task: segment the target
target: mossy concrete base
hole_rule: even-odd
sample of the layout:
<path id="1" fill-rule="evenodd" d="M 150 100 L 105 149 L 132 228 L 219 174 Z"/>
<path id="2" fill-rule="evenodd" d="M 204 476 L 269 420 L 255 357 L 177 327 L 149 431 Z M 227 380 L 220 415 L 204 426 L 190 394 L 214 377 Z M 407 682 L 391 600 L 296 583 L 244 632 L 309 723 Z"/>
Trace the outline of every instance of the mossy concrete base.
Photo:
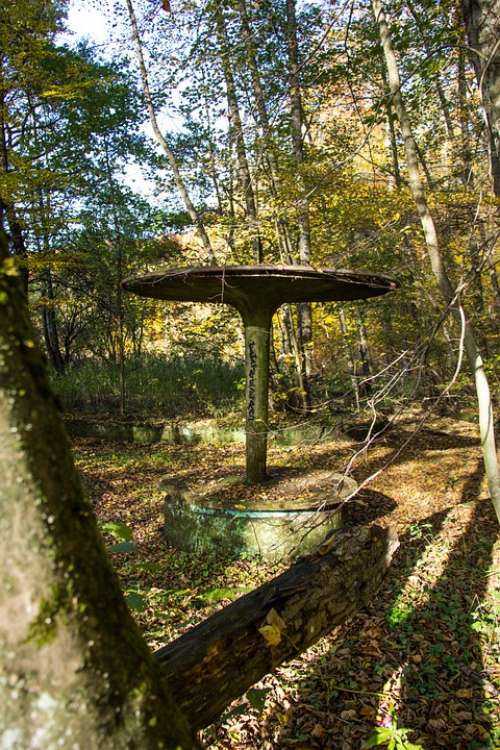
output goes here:
<path id="1" fill-rule="evenodd" d="M 237 496 L 244 483 L 239 475 L 225 476 L 211 482 L 200 485 L 162 480 L 161 487 L 166 494 L 164 535 L 169 544 L 184 551 L 219 553 L 236 557 L 257 556 L 270 560 L 293 557 L 315 548 L 329 531 L 339 528 L 342 524 L 341 502 L 357 488 L 354 480 L 329 472 L 315 472 L 308 476 L 294 471 L 295 476 L 276 475 L 269 480 L 262 500 L 262 484 L 256 488 L 256 499 L 244 501 Z"/>
<path id="2" fill-rule="evenodd" d="M 216 420 L 209 419 L 196 421 L 190 424 L 179 424 L 175 422 L 155 423 L 147 423 L 89 419 L 66 416 L 65 423 L 68 433 L 73 437 L 142 444 L 154 444 L 162 442 L 170 444 L 184 444 L 189 445 L 201 443 L 217 446 L 245 442 L 245 427 L 219 425 Z M 282 446 L 291 446 L 301 444 L 312 444 L 331 440 L 338 436 L 336 426 L 332 424 L 313 424 L 290 426 L 269 430 L 268 444 Z"/>

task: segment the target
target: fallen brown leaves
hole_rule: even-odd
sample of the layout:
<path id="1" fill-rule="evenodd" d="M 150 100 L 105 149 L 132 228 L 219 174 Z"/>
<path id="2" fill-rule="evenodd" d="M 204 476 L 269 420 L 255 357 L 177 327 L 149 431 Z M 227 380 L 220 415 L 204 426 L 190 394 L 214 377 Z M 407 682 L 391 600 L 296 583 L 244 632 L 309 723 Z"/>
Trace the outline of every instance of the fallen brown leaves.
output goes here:
<path id="1" fill-rule="evenodd" d="M 369 608 L 271 676 L 229 708 L 218 724 L 204 732 L 205 745 L 213 750 L 223 748 L 238 750 L 285 748 L 360 750 L 376 725 L 411 728 L 411 741 L 427 749 L 477 750 L 496 747 L 495 732 L 498 727 L 498 625 L 494 614 L 498 599 L 498 554 L 496 521 L 485 494 L 482 467 L 475 426 L 440 418 L 426 427 L 400 458 L 347 507 L 347 524 L 390 523 L 398 528 L 402 544 L 391 571 Z M 78 463 L 101 521 L 120 521 L 134 528 L 135 552 L 112 556 L 125 589 L 140 591 L 147 606 L 136 615 L 153 648 L 160 646 L 240 594 L 278 572 L 278 568 L 249 560 L 202 559 L 166 548 L 161 536 L 163 499 L 157 489 L 158 480 L 167 473 L 208 479 L 244 462 L 241 447 L 215 448 L 204 446 L 112 446 L 81 441 L 78 446 Z M 356 446 L 352 443 L 339 441 L 312 447 L 271 451 L 271 461 L 277 465 L 302 465 L 339 471 Z M 369 475 L 391 456 L 412 426 L 409 422 L 392 431 L 354 466 L 354 476 L 358 481 Z"/>

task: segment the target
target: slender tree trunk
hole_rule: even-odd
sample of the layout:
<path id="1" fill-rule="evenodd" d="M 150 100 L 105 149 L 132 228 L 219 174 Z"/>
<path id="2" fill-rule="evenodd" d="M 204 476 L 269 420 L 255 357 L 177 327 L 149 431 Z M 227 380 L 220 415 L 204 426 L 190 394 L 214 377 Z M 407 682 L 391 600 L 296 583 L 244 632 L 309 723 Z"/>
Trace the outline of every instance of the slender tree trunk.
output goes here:
<path id="1" fill-rule="evenodd" d="M 357 308 L 356 313 L 358 324 L 359 348 L 359 353 L 361 364 L 361 371 L 364 379 L 369 378 L 373 370 L 371 362 L 369 349 L 367 339 L 366 328 L 364 322 L 364 318 L 363 314 L 359 308 Z M 363 394 L 367 394 L 371 391 L 370 383 L 364 383 L 362 388 Z"/>
<path id="2" fill-rule="evenodd" d="M 29 282 L 29 270 L 26 262 L 27 256 L 27 250 L 24 238 L 22 226 L 19 220 L 15 204 L 10 200 L 0 195 L 0 205 L 6 216 L 9 226 L 12 244 L 15 254 L 20 260 L 20 275 L 22 283 L 22 289 L 27 297 Z M 2 85 L 3 75 L 0 75 L 0 171 L 7 175 L 10 171 L 10 163 L 5 124 L 6 122 L 6 106 L 4 93 Z"/>
<path id="3" fill-rule="evenodd" d="M 288 337 L 290 342 L 291 350 L 294 356 L 295 366 L 300 399 L 302 404 L 302 410 L 305 414 L 311 409 L 311 399 L 309 389 L 309 383 L 305 373 L 304 357 L 297 334 L 293 319 L 291 308 L 290 304 L 284 304 L 281 309 L 283 312 L 283 321 L 288 333 Z"/>
<path id="4" fill-rule="evenodd" d="M 282 260 L 290 265 L 293 254 L 288 218 L 283 215 L 283 209 L 277 206 L 280 193 L 280 173 L 278 161 L 272 137 L 272 130 L 267 109 L 263 86 L 260 75 L 247 6 L 246 0 L 238 0 L 238 6 L 242 35 L 245 47 L 246 59 L 250 72 L 257 117 L 257 122 L 262 135 L 263 145 L 263 151 L 266 161 L 269 166 L 271 196 L 275 204 L 274 209 L 277 234 L 280 247 Z"/>
<path id="5" fill-rule="evenodd" d="M 217 200 L 218 211 L 222 217 L 224 213 L 223 199 L 216 167 L 216 158 L 214 146 L 211 138 L 208 143 L 209 161 L 209 169 Z M 207 127 L 209 132 L 213 131 L 212 119 L 207 96 L 205 94 L 204 99 L 204 108 Z M 202 70 L 203 81 L 206 80 L 204 68 Z"/>
<path id="6" fill-rule="evenodd" d="M 57 324 L 54 307 L 55 297 L 53 287 L 52 274 L 50 268 L 47 268 L 42 275 L 45 293 L 48 303 L 43 305 L 42 310 L 43 330 L 46 347 L 50 362 L 56 371 L 60 373 L 64 372 L 65 368 L 65 363 L 61 353 Z"/>
<path id="7" fill-rule="evenodd" d="M 230 135 L 235 147 L 238 169 L 239 184 L 245 205 L 247 220 L 249 224 L 253 254 L 256 263 L 261 263 L 263 259 L 262 241 L 259 233 L 256 202 L 247 157 L 244 136 L 231 60 L 231 54 L 227 34 L 222 3 L 218 3 L 215 12 L 216 31 L 219 45 L 221 62 L 226 86 L 226 92 L 228 107 Z"/>
<path id="8" fill-rule="evenodd" d="M 394 115 L 390 99 L 387 97 L 386 113 L 387 111 L 387 122 L 391 156 L 393 167 L 394 184 L 397 188 L 401 187 L 402 182 L 399 161 L 395 128 L 394 123 Z"/>
<path id="9" fill-rule="evenodd" d="M 33 206 L 37 205 L 40 215 L 40 223 L 42 230 L 42 246 L 37 236 L 36 241 L 38 251 L 43 250 L 47 266 L 42 273 L 42 278 L 45 298 L 49 303 L 42 306 L 42 317 L 44 337 L 47 353 L 50 361 L 57 372 L 62 373 L 65 368 L 65 361 L 61 352 L 55 308 L 55 298 L 52 273 L 49 260 L 51 253 L 51 236 L 49 219 L 51 204 L 49 191 L 45 197 L 42 186 L 38 186 L 37 197 L 33 202 Z M 37 150 L 45 156 L 45 168 L 50 171 L 47 149 L 43 149 L 38 136 L 37 113 L 30 94 L 27 95 L 28 103 L 31 116 L 35 146 Z"/>
<path id="10" fill-rule="evenodd" d="M 469 109 L 467 105 L 467 87 L 465 70 L 464 49 L 458 48 L 457 71 L 457 85 L 460 133 L 460 155 L 462 163 L 461 178 L 463 184 L 465 188 L 472 188 L 474 178 L 472 164 L 472 154 L 470 133 L 468 128 L 469 116 Z"/>
<path id="11" fill-rule="evenodd" d="M 279 308 L 275 316 L 278 320 L 279 327 L 280 331 L 280 342 L 282 355 L 286 357 L 292 353 L 292 349 L 290 340 L 287 328 L 284 321 L 282 312 Z"/>
<path id="12" fill-rule="evenodd" d="M 500 198 L 500 37 L 499 33 L 500 5 L 500 0 L 462 0 L 461 4 L 469 45 L 471 50 L 470 57 L 474 69 L 483 108 L 487 132 L 491 176 L 494 194 Z"/>
<path id="13" fill-rule="evenodd" d="M 209 263 L 214 263 L 215 259 L 212 247 L 204 224 L 193 203 L 181 173 L 175 156 L 166 138 L 159 127 L 152 95 L 138 27 L 134 7 L 131 0 L 125 0 L 132 29 L 132 39 L 135 49 L 145 99 L 153 132 L 157 141 L 165 153 L 174 177 L 175 183 L 187 211 L 201 239 Z"/>
<path id="14" fill-rule="evenodd" d="M 287 0 L 287 34 L 289 78 L 290 124 L 293 156 L 297 170 L 297 179 L 300 193 L 297 203 L 297 207 L 299 235 L 299 261 L 305 265 L 310 265 L 311 257 L 310 223 L 309 218 L 309 207 L 308 200 L 305 196 L 305 189 L 303 175 L 304 151 L 303 147 L 302 126 L 303 122 L 302 113 L 302 103 L 299 74 L 297 27 L 295 0 Z"/>
<path id="15" fill-rule="evenodd" d="M 344 311 L 341 307 L 339 310 L 339 319 L 341 332 L 347 356 L 349 366 L 351 381 L 355 399 L 356 409 L 359 413 L 360 407 L 360 398 L 359 387 L 357 378 L 355 357 L 354 357 L 350 340 L 348 334 Z"/>
<path id="16" fill-rule="evenodd" d="M 401 91 L 399 72 L 395 55 L 393 50 L 389 26 L 380 0 L 372 0 L 373 11 L 378 27 L 388 73 L 388 80 L 404 141 L 410 188 L 415 201 L 425 239 L 428 255 L 437 284 L 447 305 L 451 305 L 451 311 L 460 326 L 464 325 L 464 348 L 475 382 L 478 401 L 480 432 L 484 464 L 491 498 L 500 522 L 500 481 L 495 443 L 493 410 L 489 386 L 481 356 L 476 344 L 474 332 L 462 311 L 454 300 L 455 292 L 445 268 L 435 224 L 427 203 L 425 191 L 418 172 L 418 160 L 415 141 Z"/>
<path id="17" fill-rule="evenodd" d="M 109 155 L 108 144 L 106 140 L 105 145 L 105 157 L 107 177 L 112 207 L 115 241 L 117 255 L 116 278 L 116 314 L 118 325 L 118 356 L 119 378 L 119 409 L 121 417 L 125 415 L 126 407 L 126 379 L 125 356 L 125 323 L 123 289 L 122 283 L 124 278 L 123 267 L 124 263 L 123 254 L 123 245 L 124 239 L 122 235 L 117 208 L 115 187 L 114 186 Z"/>
<path id="18" fill-rule="evenodd" d="M 445 125 L 447 137 L 451 143 L 453 140 L 453 126 L 450 114 L 449 106 L 440 79 L 439 74 L 438 73 L 433 81 L 440 104 L 442 114 Z M 419 14 L 411 0 L 406 0 L 406 4 L 414 20 L 419 33 L 423 48 L 428 58 L 432 57 L 433 51 L 428 44 L 426 32 L 424 24 L 420 20 Z"/>
<path id="19" fill-rule="evenodd" d="M 297 27 L 295 0 L 287 0 L 287 37 L 289 77 L 290 124 L 291 130 L 292 150 L 297 172 L 296 178 L 299 191 L 299 196 L 297 200 L 297 214 L 299 234 L 299 260 L 302 265 L 311 265 L 311 240 L 309 206 L 303 172 L 304 164 L 304 154 L 302 130 L 303 121 L 302 112 L 302 101 L 299 74 Z M 312 350 L 313 336 L 312 311 L 311 303 L 300 303 L 298 307 L 305 369 L 304 376 L 306 380 L 311 373 L 313 366 L 313 354 Z"/>

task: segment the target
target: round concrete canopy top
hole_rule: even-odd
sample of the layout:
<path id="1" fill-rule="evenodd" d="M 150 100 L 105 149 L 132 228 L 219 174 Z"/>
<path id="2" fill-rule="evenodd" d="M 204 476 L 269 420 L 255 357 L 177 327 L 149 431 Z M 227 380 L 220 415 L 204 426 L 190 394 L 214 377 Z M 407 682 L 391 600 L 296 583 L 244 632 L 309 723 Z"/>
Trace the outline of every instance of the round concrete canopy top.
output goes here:
<path id="1" fill-rule="evenodd" d="M 311 267 L 294 266 L 252 265 L 248 266 L 213 266 L 190 268 L 168 269 L 125 280 L 123 285 L 126 290 L 147 297 L 173 301 L 224 303 L 230 304 L 238 309 L 242 315 L 252 314 L 255 308 L 276 309 L 285 302 L 318 302 L 362 299 L 387 293 L 400 285 L 396 280 L 384 274 L 329 269 L 317 270 Z"/>

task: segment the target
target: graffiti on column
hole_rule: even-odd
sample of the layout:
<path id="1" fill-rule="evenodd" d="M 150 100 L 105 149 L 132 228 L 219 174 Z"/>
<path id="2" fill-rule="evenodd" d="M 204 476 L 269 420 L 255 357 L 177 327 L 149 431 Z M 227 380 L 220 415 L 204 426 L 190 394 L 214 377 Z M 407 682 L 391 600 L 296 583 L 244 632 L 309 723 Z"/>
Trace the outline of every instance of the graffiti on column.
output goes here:
<path id="1" fill-rule="evenodd" d="M 250 341 L 248 346 L 249 358 L 248 383 L 248 402 L 247 414 L 249 420 L 255 420 L 255 407 L 256 387 L 255 378 L 256 380 L 257 359 L 256 346 L 255 342 Z"/>

